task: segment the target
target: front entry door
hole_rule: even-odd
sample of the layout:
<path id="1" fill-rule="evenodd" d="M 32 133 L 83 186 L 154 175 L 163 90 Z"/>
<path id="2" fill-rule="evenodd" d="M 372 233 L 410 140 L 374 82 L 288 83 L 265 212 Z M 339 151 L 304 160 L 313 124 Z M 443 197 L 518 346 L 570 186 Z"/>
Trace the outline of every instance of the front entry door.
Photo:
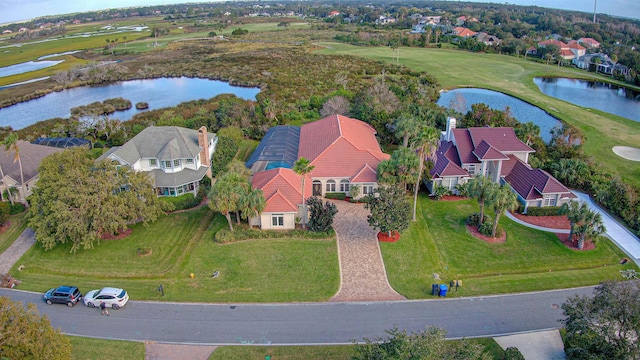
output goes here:
<path id="1" fill-rule="evenodd" d="M 322 194 L 322 184 L 320 183 L 313 183 L 313 196 L 321 196 Z"/>

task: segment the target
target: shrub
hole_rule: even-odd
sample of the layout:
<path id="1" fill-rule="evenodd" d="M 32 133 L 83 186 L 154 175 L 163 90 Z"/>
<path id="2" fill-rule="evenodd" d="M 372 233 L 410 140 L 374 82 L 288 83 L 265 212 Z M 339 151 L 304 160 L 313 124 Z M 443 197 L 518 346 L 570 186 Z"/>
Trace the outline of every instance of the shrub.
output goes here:
<path id="1" fill-rule="evenodd" d="M 21 213 L 25 211 L 26 209 L 25 205 L 21 203 L 16 203 L 12 205 L 10 205 L 10 215 L 13 215 Z"/>
<path id="2" fill-rule="evenodd" d="M 491 236 L 493 231 L 493 226 L 492 222 L 488 219 L 482 223 L 483 224 L 478 227 L 478 232 L 483 235 L 487 236 Z"/>
<path id="3" fill-rule="evenodd" d="M 325 232 L 315 232 L 297 229 L 287 230 L 262 230 L 245 227 L 239 226 L 234 227 L 233 232 L 226 228 L 219 229 L 214 236 L 214 241 L 221 244 L 247 240 L 272 239 L 330 239 L 335 237 L 335 233 L 332 228 Z"/>
<path id="4" fill-rule="evenodd" d="M 9 217 L 11 208 L 10 204 L 6 202 L 0 202 L 0 225 L 4 225 L 7 221 Z"/>
<path id="5" fill-rule="evenodd" d="M 523 360 L 525 359 L 517 347 L 509 347 L 505 349 L 502 359 L 505 360 Z"/>
<path id="6" fill-rule="evenodd" d="M 182 210 L 192 208 L 198 205 L 203 198 L 195 197 L 192 193 L 188 193 L 179 196 L 173 197 L 161 197 L 159 198 L 161 201 L 169 203 L 173 205 L 173 210 Z"/>
<path id="7" fill-rule="evenodd" d="M 323 201 L 316 196 L 307 199 L 307 205 L 309 206 L 310 218 L 308 226 L 310 231 L 319 232 L 325 232 L 331 229 L 335 214 L 338 212 L 336 205 L 328 201 L 323 203 Z"/>
<path id="8" fill-rule="evenodd" d="M 341 192 L 329 192 L 325 194 L 325 198 L 328 199 L 332 199 L 345 200 L 346 198 L 346 194 Z"/>
<path id="9" fill-rule="evenodd" d="M 480 223 L 480 213 L 472 213 L 467 220 L 467 224 L 470 226 L 478 227 Z M 488 216 L 486 215 L 484 215 L 483 223 L 487 223 L 488 221 Z"/>
<path id="10" fill-rule="evenodd" d="M 527 210 L 527 215 L 532 216 L 552 216 L 559 215 L 560 211 L 560 207 L 529 207 Z"/>
<path id="11" fill-rule="evenodd" d="M 457 190 L 458 195 L 465 197 L 470 197 L 469 185 L 468 181 L 467 183 L 462 184 L 458 184 L 455 186 L 456 192 Z"/>
<path id="12" fill-rule="evenodd" d="M 445 187 L 441 185 L 435 185 L 435 187 L 432 196 L 435 198 L 433 199 L 439 200 L 443 198 L 445 196 L 450 194 L 450 191 Z"/>

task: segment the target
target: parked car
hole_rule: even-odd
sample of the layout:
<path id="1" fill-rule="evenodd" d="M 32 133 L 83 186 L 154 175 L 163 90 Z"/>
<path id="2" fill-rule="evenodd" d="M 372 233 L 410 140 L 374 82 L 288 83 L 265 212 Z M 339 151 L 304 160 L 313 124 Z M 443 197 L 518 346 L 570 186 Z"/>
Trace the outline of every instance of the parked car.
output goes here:
<path id="1" fill-rule="evenodd" d="M 101 302 L 105 302 L 106 306 L 116 310 L 125 305 L 128 301 L 129 297 L 126 291 L 122 289 L 118 288 L 108 287 L 103 287 L 105 288 L 93 290 L 86 293 L 84 297 L 84 304 L 91 308 L 93 308 L 100 305 Z"/>
<path id="2" fill-rule="evenodd" d="M 50 305 L 54 303 L 66 304 L 67 306 L 72 307 L 80 300 L 83 296 L 79 289 L 74 286 L 70 286 L 64 285 L 56 288 L 52 288 L 45 293 L 43 297 L 45 302 Z"/>

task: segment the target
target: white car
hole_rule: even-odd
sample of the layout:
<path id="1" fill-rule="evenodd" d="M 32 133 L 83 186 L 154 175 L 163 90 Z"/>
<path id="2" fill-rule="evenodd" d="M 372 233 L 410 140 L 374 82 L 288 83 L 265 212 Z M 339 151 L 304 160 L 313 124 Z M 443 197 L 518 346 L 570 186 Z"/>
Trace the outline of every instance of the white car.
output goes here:
<path id="1" fill-rule="evenodd" d="M 127 303 L 129 299 L 127 292 L 123 289 L 110 287 L 103 287 L 105 288 L 93 290 L 86 293 L 83 299 L 84 304 L 91 308 L 99 307 L 101 302 L 105 303 L 107 307 L 110 307 L 115 310 L 119 309 Z"/>

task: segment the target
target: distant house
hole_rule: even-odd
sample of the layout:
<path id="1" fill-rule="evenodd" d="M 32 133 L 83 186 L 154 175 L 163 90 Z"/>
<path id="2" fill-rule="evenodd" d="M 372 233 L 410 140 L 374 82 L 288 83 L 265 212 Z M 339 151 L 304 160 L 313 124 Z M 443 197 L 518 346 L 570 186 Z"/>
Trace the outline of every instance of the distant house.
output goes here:
<path id="1" fill-rule="evenodd" d="M 39 174 L 38 169 L 43 159 L 49 155 L 58 152 L 63 151 L 63 149 L 34 144 L 24 141 L 18 141 L 17 144 L 20 150 L 20 159 L 22 166 L 22 177 L 20 171 L 20 166 L 19 162 L 15 161 L 15 152 L 6 150 L 4 147 L 0 147 L 0 166 L 2 169 L 4 177 L 0 179 L 0 192 L 4 200 L 4 192 L 9 188 L 15 188 L 18 193 L 17 202 L 26 203 L 26 199 L 32 192 L 33 188 L 36 184 Z M 24 183 L 21 182 L 24 178 Z"/>
<path id="2" fill-rule="evenodd" d="M 480 32 L 475 35 L 475 37 L 479 43 L 483 43 L 488 46 L 497 46 L 501 44 L 502 40 L 495 36 L 484 32 Z"/>
<path id="3" fill-rule="evenodd" d="M 340 12 L 335 10 L 333 11 L 331 11 L 328 16 L 331 17 L 337 16 L 340 15 Z"/>
<path id="4" fill-rule="evenodd" d="M 98 159 L 110 159 L 119 163 L 124 166 L 130 166 L 133 170 L 147 172 L 152 179 L 158 196 L 179 196 L 186 193 L 197 194 L 200 182 L 206 175 L 211 177 L 211 159 L 216 148 L 218 140 L 216 134 L 208 133 L 205 127 L 195 130 L 173 126 L 151 126 L 146 128 L 122 146 L 112 148 Z"/>
<path id="5" fill-rule="evenodd" d="M 600 43 L 594 39 L 592 38 L 581 38 L 577 40 L 578 43 L 588 48 L 598 48 L 600 47 Z"/>
<path id="6" fill-rule="evenodd" d="M 250 223 L 264 229 L 273 227 L 273 220 L 277 222 L 279 228 L 292 228 L 295 224 L 288 220 L 298 217 L 302 219 L 305 215 L 300 211 L 302 203 L 301 184 L 301 177 L 290 169 L 299 158 L 305 157 L 314 168 L 307 176 L 305 197 L 316 196 L 324 196 L 328 193 L 343 193 L 349 195 L 352 187 L 356 186 L 360 188 L 360 197 L 372 193 L 377 186 L 377 168 L 379 163 L 391 157 L 382 152 L 375 136 L 376 131 L 367 123 L 339 115 L 334 115 L 304 125 L 300 128 L 291 126 L 278 126 L 269 130 L 245 165 L 253 171 L 252 183 L 254 188 L 262 189 L 267 201 L 267 208 L 259 218 L 252 219 Z"/>
<path id="7" fill-rule="evenodd" d="M 430 172 L 431 178 L 428 186 L 433 194 L 436 186 L 442 186 L 457 194 L 456 186 L 467 182 L 474 176 L 479 175 L 487 177 L 493 182 L 509 184 L 514 192 L 518 193 L 518 199 L 526 208 L 530 206 L 559 206 L 576 197 L 570 191 L 549 174 L 539 169 L 533 169 L 527 164 L 529 156 L 534 150 L 517 138 L 513 129 L 509 127 L 492 128 L 488 127 L 480 127 L 461 129 L 456 129 L 456 119 L 448 118 L 446 131 L 442 134 L 440 144 L 433 160 L 434 165 Z"/>
<path id="8" fill-rule="evenodd" d="M 572 60 L 579 56 L 584 55 L 586 49 L 577 43 L 570 43 L 568 44 L 561 41 L 552 39 L 549 39 L 538 43 L 538 47 L 544 48 L 552 45 L 557 47 L 560 51 L 560 57 L 566 60 Z"/>
<path id="9" fill-rule="evenodd" d="M 460 37 L 471 37 L 477 34 L 477 33 L 469 29 L 462 27 L 455 27 L 453 30 L 453 35 Z"/>
<path id="10" fill-rule="evenodd" d="M 7 29 L 3 31 L 2 34 L 11 34 L 12 32 L 11 30 Z"/>

